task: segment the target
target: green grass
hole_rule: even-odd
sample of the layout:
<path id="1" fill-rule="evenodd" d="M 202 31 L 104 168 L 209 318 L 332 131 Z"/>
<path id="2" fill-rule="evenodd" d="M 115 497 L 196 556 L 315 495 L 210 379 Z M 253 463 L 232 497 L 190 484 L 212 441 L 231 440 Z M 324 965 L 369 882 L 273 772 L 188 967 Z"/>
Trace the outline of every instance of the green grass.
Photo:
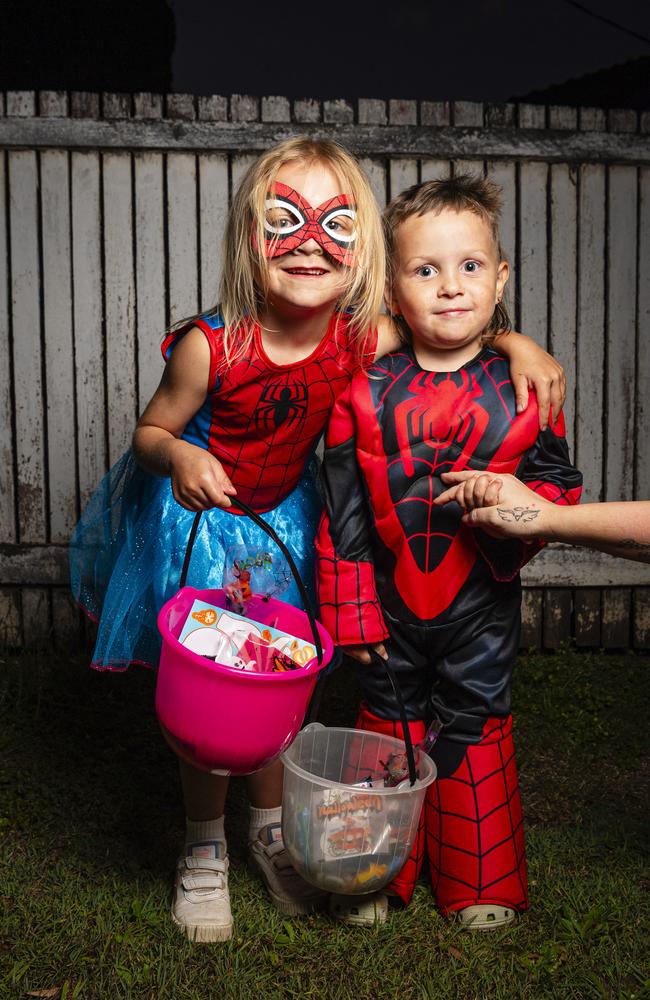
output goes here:
<path id="1" fill-rule="evenodd" d="M 650 707 L 650 659 L 638 656 L 580 655 L 569 651 L 556 655 L 522 657 L 513 695 L 527 831 L 531 910 L 515 926 L 489 934 L 467 934 L 437 916 L 427 885 L 419 884 L 412 907 L 392 915 L 385 926 L 367 931 L 340 926 L 323 915 L 287 921 L 273 910 L 257 881 L 247 872 L 242 841 L 247 821 L 243 781 L 234 780 L 227 814 L 235 938 L 226 945 L 190 945 L 172 926 L 168 913 L 172 873 L 184 826 L 175 760 L 160 738 L 152 711 L 154 676 L 138 669 L 124 675 L 100 675 L 85 669 L 82 658 L 62 654 L 9 656 L 0 661 L 0 877 L 0 998 L 8 1000 L 59 987 L 58 999 L 254 1000 L 276 998 L 511 1000 L 515 998 L 650 998 L 647 810 L 649 754 L 646 740 Z M 325 722 L 348 724 L 354 716 L 355 691 L 340 671 L 326 691 Z"/>

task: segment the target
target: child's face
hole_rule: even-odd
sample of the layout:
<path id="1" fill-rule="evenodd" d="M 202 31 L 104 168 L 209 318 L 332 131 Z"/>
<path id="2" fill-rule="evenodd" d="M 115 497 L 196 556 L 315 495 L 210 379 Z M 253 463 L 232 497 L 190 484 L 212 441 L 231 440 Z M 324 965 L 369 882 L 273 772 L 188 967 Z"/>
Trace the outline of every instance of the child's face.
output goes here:
<path id="1" fill-rule="evenodd" d="M 411 331 L 418 360 L 424 368 L 454 370 L 473 358 L 483 332 L 490 322 L 496 303 L 501 299 L 508 276 L 508 263 L 499 260 L 490 228 L 486 221 L 471 211 L 442 210 L 438 215 L 432 212 L 406 219 L 395 232 L 396 263 L 394 284 L 390 306 L 392 312 L 403 316 Z"/>
<path id="2" fill-rule="evenodd" d="M 268 259 L 269 281 L 267 302 L 277 313 L 298 314 L 333 307 L 347 287 L 348 279 L 347 269 L 330 257 L 315 239 L 311 238 L 290 252 Z M 345 192 L 342 180 L 326 165 L 316 162 L 309 164 L 295 161 L 284 165 L 278 172 L 277 182 L 295 190 L 312 206 L 318 206 Z M 280 227 L 283 221 L 281 209 L 274 209 L 274 225 Z M 341 216 L 341 226 L 347 227 L 351 223 L 348 215 Z M 286 221 L 288 226 L 296 222 L 288 216 Z"/>

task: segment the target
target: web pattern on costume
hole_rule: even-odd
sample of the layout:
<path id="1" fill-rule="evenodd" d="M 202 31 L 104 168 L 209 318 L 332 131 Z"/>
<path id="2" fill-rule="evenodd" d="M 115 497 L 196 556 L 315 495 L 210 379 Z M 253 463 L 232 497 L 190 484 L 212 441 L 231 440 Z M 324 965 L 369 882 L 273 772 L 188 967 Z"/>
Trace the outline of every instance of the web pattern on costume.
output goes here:
<path id="1" fill-rule="evenodd" d="M 277 366 L 269 363 L 259 350 L 258 332 L 246 353 L 228 368 L 223 362 L 222 326 L 214 328 L 200 320 L 196 321 L 210 342 L 219 376 L 219 384 L 206 403 L 208 412 L 207 448 L 221 463 L 237 490 L 238 497 L 262 513 L 278 505 L 298 484 L 305 466 L 324 428 L 334 403 L 360 365 L 358 352 L 348 333 L 346 315 L 331 322 L 330 329 L 318 349 L 303 362 L 289 366 Z"/>
<path id="2" fill-rule="evenodd" d="M 512 735 L 511 717 L 504 719 L 488 718 L 479 743 L 467 747 L 458 767 L 451 775 L 440 774 L 428 789 L 411 853 L 399 874 L 388 887 L 406 904 L 410 903 L 427 852 L 431 883 L 436 902 L 444 914 L 481 902 L 502 902 L 522 911 L 528 907 L 527 880 L 522 810 Z M 401 725 L 397 720 L 380 719 L 363 706 L 356 723 L 359 729 L 381 733 L 403 739 Z M 422 721 L 408 723 L 413 744 L 424 738 L 425 726 Z"/>

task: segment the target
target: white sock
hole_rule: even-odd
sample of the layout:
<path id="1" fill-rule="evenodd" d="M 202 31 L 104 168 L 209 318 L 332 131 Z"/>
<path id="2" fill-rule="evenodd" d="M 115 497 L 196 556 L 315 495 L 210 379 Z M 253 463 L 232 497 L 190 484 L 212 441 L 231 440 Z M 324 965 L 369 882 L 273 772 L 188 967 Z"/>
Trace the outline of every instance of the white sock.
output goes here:
<path id="1" fill-rule="evenodd" d="M 257 838 L 260 830 L 267 825 L 280 823 L 282 815 L 282 805 L 271 809 L 260 809 L 251 806 L 250 811 L 248 838 L 249 843 Z"/>
<path id="2" fill-rule="evenodd" d="M 194 821 L 186 818 L 186 824 L 185 845 L 187 850 L 189 845 L 205 841 L 221 841 L 224 845 L 224 854 L 226 850 L 226 842 L 224 826 L 224 815 L 216 819 L 204 821 Z"/>

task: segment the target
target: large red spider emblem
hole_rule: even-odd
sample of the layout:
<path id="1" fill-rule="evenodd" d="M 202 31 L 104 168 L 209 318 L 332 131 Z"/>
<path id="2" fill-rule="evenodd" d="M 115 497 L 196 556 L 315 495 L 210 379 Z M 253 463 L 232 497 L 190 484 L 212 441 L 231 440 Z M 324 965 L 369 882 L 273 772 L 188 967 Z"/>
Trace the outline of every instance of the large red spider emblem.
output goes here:
<path id="1" fill-rule="evenodd" d="M 482 392 L 475 379 L 462 369 L 460 385 L 452 377 L 436 382 L 436 372 L 419 372 L 407 388 L 414 396 L 399 403 L 395 409 L 395 422 L 397 441 L 404 470 L 407 476 L 412 476 L 415 470 L 411 442 L 422 442 L 437 450 L 446 449 L 456 440 L 467 453 L 472 454 L 489 421 L 489 415 L 480 407 L 476 407 L 471 404 L 481 396 Z"/>

